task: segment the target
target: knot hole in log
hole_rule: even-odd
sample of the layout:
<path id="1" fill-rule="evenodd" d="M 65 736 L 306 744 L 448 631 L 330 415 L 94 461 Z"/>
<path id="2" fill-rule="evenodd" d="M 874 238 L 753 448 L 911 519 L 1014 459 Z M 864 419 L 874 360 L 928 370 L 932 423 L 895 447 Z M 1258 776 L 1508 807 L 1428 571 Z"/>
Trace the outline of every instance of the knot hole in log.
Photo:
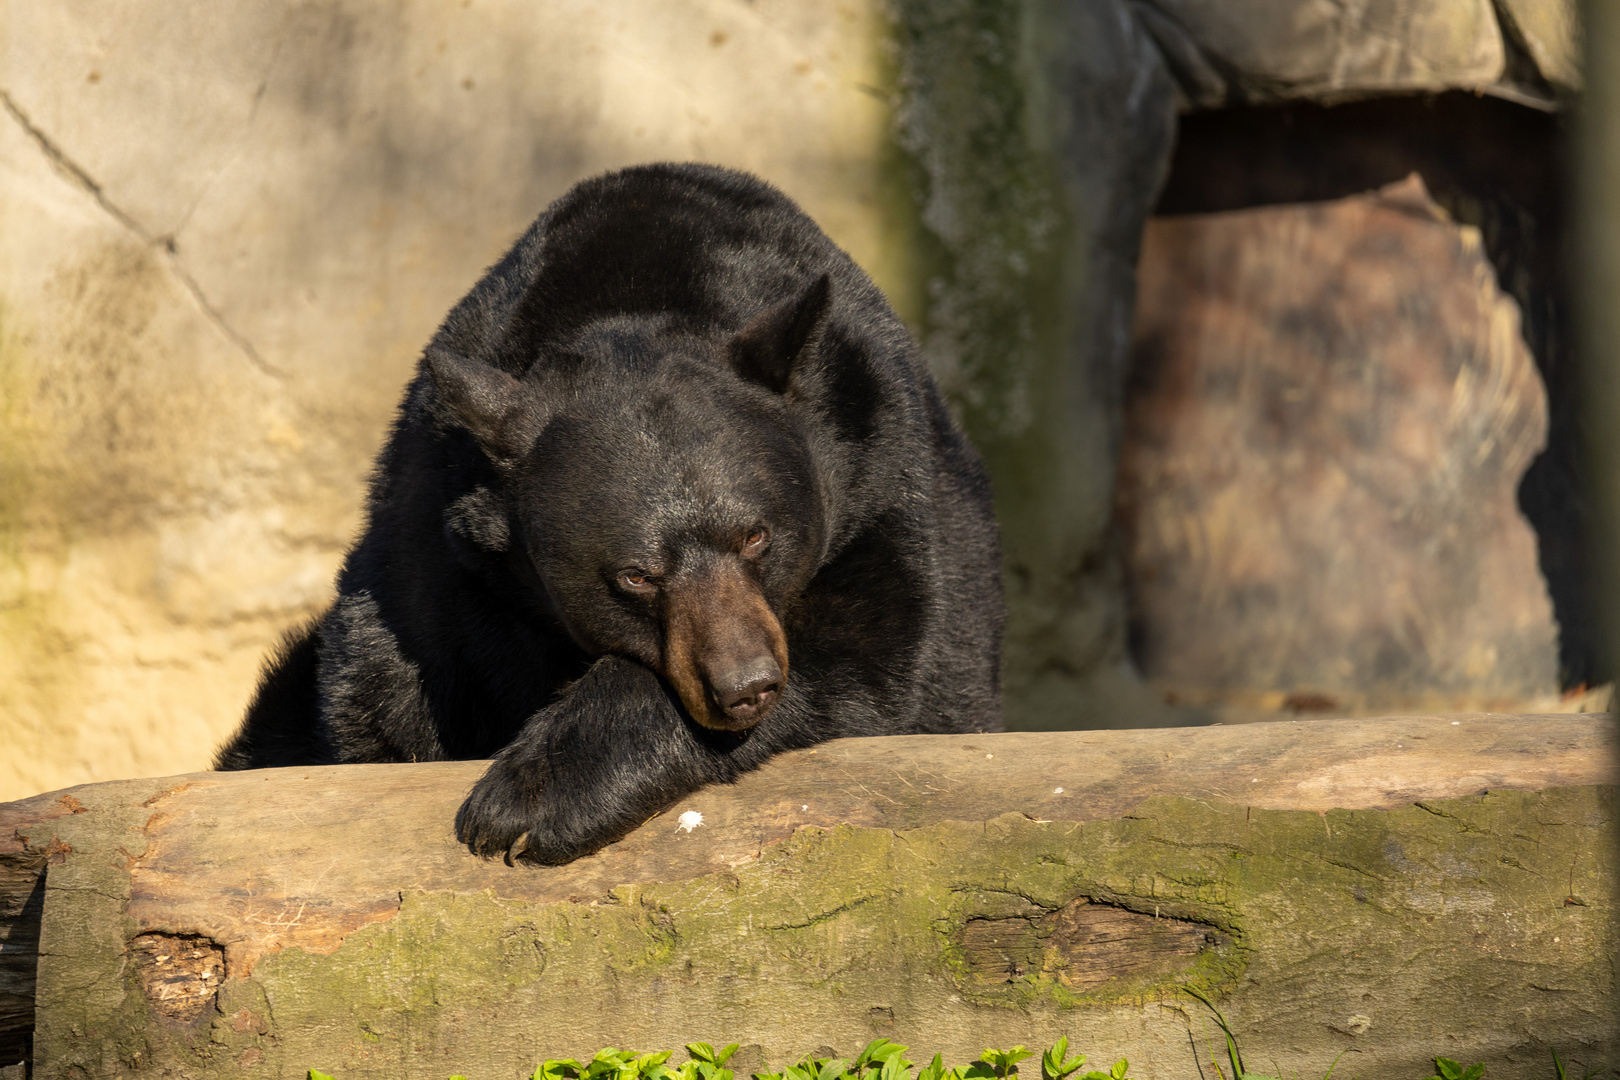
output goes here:
<path id="1" fill-rule="evenodd" d="M 1087 991 L 1117 978 L 1165 975 L 1191 968 L 1198 954 L 1221 943 L 1223 937 L 1212 926 L 1192 921 L 1145 914 L 1082 897 L 1054 911 L 1030 905 L 1028 914 L 971 917 L 965 922 L 960 941 L 971 982 L 985 988 L 1044 973 L 1072 991 Z"/>
<path id="2" fill-rule="evenodd" d="M 156 1013 L 185 1024 L 196 1020 L 212 1003 L 225 974 L 223 949 L 214 941 L 201 935 L 177 935 L 158 932 L 147 932 L 136 935 L 130 946 L 131 957 L 141 991 Z"/>

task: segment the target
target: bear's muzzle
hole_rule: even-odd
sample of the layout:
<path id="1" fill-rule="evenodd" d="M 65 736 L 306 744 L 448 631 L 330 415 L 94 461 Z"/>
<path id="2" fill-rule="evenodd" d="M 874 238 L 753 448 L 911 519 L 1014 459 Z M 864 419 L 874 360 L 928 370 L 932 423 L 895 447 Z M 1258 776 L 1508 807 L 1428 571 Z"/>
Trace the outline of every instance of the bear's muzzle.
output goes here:
<path id="1" fill-rule="evenodd" d="M 755 725 L 775 707 L 785 689 L 788 669 L 786 641 L 780 624 L 742 560 L 732 557 L 718 560 L 669 584 L 664 599 L 665 640 L 663 673 L 694 720 L 708 728 L 743 732 Z"/>

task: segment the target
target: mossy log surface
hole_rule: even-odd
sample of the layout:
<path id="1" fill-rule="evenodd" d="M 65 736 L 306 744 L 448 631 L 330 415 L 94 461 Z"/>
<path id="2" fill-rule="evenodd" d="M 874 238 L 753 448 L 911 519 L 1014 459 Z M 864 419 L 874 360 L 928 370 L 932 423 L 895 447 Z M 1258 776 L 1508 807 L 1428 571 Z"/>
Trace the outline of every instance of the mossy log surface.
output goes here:
<path id="1" fill-rule="evenodd" d="M 784 756 L 733 786 L 700 791 L 601 853 L 562 868 L 511 867 L 469 856 L 450 834 L 455 808 L 484 767 L 478 762 L 276 770 L 96 784 L 0 806 L 0 1025 L 15 1048 L 32 1020 L 35 1077 L 300 1076 L 310 1066 L 351 1077 L 517 1077 L 542 1058 L 584 1054 L 602 1046 L 669 1048 L 694 1040 L 744 1042 L 743 1064 L 777 1066 L 822 1046 L 848 1055 L 877 1035 L 967 1061 L 986 1045 L 1044 1044 L 1063 1034 L 1095 1061 L 1129 1055 L 1138 1079 L 1210 1076 L 1207 1014 L 1181 988 L 1194 987 L 1216 1000 L 1247 1045 L 1251 1067 L 1320 1076 L 1340 1050 L 1342 1076 L 1422 1077 L 1435 1053 L 1488 1062 L 1492 1080 L 1549 1075 L 1549 1048 L 1587 1068 L 1620 1065 L 1615 1035 L 1615 731 L 1611 717 L 1494 715 L 1258 724 L 1248 727 L 851 739 Z"/>

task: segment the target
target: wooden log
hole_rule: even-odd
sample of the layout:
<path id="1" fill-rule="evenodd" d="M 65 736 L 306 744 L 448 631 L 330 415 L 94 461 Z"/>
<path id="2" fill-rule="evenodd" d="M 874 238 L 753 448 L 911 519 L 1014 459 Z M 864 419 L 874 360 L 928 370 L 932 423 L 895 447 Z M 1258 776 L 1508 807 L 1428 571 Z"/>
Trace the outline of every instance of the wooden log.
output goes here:
<path id="1" fill-rule="evenodd" d="M 603 852 L 562 868 L 513 868 L 469 856 L 450 835 L 454 809 L 484 767 L 478 762 L 272 770 L 89 785 L 0 807 L 0 1016 L 12 1051 L 26 1038 L 27 979 L 35 977 L 34 1076 L 297 1076 L 310 1066 L 351 1077 L 525 1075 L 540 1058 L 584 1054 L 604 1045 L 667 1049 L 697 1039 L 746 1043 L 748 1064 L 778 1066 L 820 1046 L 850 1054 L 876 1035 L 967 1061 L 986 1045 L 1047 1042 L 1065 1033 L 1095 1060 L 1129 1055 L 1138 1078 L 1210 1075 L 1207 1014 L 1182 988 L 1215 997 L 1256 1061 L 1317 1076 L 1344 1050 L 1346 1075 L 1419 1077 L 1436 1054 L 1487 1061 L 1492 1079 L 1548 1075 L 1549 1048 L 1586 1069 L 1620 1065 L 1614 1029 L 1615 731 L 1610 716 L 1428 717 L 1259 724 L 1246 727 L 852 739 L 784 756 L 736 784 L 697 793 Z"/>

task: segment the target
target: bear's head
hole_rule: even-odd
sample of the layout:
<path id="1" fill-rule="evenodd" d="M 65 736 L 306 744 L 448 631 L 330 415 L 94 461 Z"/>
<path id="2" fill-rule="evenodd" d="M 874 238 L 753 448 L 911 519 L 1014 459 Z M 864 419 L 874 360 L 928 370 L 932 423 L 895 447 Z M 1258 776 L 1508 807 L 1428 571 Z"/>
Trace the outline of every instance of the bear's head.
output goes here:
<path id="1" fill-rule="evenodd" d="M 828 534 L 825 492 L 795 406 L 801 373 L 818 346 L 830 309 L 830 281 L 824 276 L 800 294 L 760 313 L 734 335 L 703 333 L 660 314 L 627 314 L 595 319 L 560 341 L 547 341 L 521 380 L 493 365 L 438 347 L 428 350 L 428 366 L 443 416 L 472 435 L 494 468 L 510 551 L 553 614 L 588 653 L 630 656 L 660 673 L 698 724 L 727 731 L 747 731 L 772 710 L 786 688 L 790 663 L 782 619 L 824 558 Z"/>

